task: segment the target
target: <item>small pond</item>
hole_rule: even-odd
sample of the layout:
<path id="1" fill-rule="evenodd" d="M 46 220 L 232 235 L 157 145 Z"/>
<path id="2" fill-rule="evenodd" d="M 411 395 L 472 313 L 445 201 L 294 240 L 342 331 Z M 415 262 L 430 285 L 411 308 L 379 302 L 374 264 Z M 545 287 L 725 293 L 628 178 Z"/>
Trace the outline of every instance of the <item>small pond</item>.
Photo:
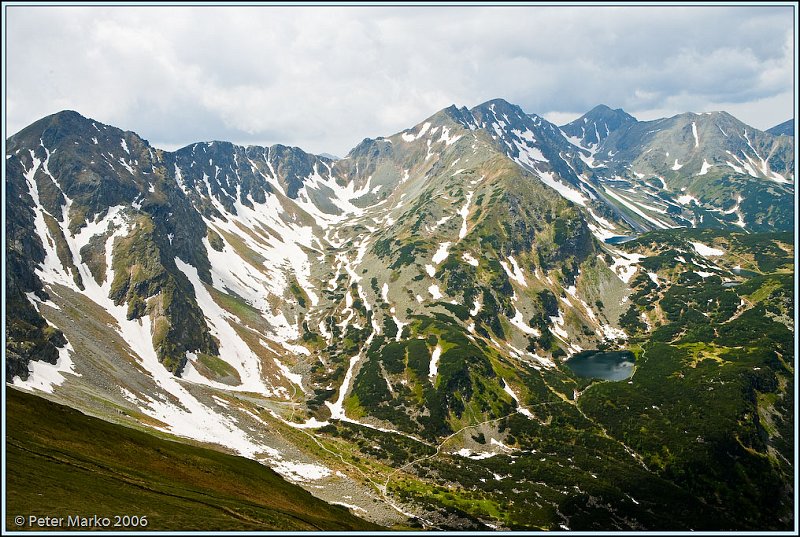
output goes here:
<path id="1" fill-rule="evenodd" d="M 586 378 L 595 378 L 616 381 L 627 379 L 633 374 L 635 357 L 631 351 L 598 351 L 594 350 L 578 353 L 564 363 L 578 376 Z"/>
<path id="2" fill-rule="evenodd" d="M 637 238 L 636 236 L 612 236 L 604 240 L 605 243 L 614 245 L 624 243 L 633 240 Z"/>
<path id="3" fill-rule="evenodd" d="M 753 278 L 751 277 L 759 276 L 759 273 L 745 269 L 737 268 L 733 268 L 732 271 L 734 274 L 748 278 Z"/>

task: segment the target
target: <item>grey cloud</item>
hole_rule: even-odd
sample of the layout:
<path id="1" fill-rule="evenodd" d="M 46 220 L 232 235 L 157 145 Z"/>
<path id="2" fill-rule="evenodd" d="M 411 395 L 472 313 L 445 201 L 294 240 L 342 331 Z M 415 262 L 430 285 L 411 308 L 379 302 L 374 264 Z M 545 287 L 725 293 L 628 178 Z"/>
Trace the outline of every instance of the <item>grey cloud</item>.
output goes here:
<path id="1" fill-rule="evenodd" d="M 136 132 L 158 144 L 177 146 L 204 139 L 229 139 L 238 143 L 284 143 L 315 152 L 345 153 L 363 138 L 394 134 L 450 104 L 470 106 L 500 96 L 538 114 L 581 114 L 600 102 L 642 114 L 682 112 L 731 106 L 756 127 L 765 128 L 788 118 L 792 111 L 794 41 L 791 7 L 521 7 L 274 7 L 11 7 L 8 11 L 7 115 L 10 134 L 48 113 L 65 107 Z"/>

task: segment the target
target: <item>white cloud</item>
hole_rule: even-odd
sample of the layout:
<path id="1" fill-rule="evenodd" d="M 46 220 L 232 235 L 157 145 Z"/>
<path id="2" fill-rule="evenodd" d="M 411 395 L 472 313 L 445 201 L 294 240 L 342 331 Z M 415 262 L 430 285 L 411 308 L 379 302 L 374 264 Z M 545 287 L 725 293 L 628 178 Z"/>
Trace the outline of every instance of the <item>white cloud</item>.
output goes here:
<path id="1" fill-rule="evenodd" d="M 472 106 L 499 96 L 548 118 L 569 120 L 600 103 L 623 108 L 643 120 L 660 111 L 666 115 L 723 108 L 759 128 L 766 128 L 792 115 L 794 41 L 792 7 L 688 7 L 632 8 L 610 7 L 328 7 L 50 7 L 7 5 L 7 119 L 10 134 L 45 115 L 66 108 L 138 133 L 160 146 L 174 147 L 205 139 L 227 139 L 235 142 L 296 145 L 313 152 L 345 153 L 363 138 L 394 134 L 450 104 Z"/>
<path id="2" fill-rule="evenodd" d="M 542 115 L 546 120 L 557 125 L 564 125 L 573 121 L 577 119 L 583 115 L 587 111 L 573 112 L 569 112 L 553 111 Z"/>

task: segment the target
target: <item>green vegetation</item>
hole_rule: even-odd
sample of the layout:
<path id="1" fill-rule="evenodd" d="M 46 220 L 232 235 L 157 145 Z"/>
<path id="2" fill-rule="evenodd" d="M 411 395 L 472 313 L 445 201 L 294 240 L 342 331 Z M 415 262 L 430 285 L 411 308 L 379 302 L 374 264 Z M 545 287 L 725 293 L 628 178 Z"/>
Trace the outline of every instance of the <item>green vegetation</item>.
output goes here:
<path id="1" fill-rule="evenodd" d="M 50 215 L 45 213 L 44 218 L 50 236 L 55 242 L 56 253 L 61 264 L 64 269 L 72 274 L 73 280 L 78 288 L 83 290 L 84 286 L 82 279 L 73 261 L 69 247 L 66 242 L 63 232 L 55 218 Z"/>
<path id="2" fill-rule="evenodd" d="M 241 379 L 236 369 L 231 366 L 221 358 L 204 353 L 200 353 L 198 356 L 197 368 L 198 372 L 208 378 L 225 384 L 236 385 L 241 384 Z"/>
<path id="3" fill-rule="evenodd" d="M 219 232 L 224 237 L 225 241 L 229 244 L 240 258 L 245 260 L 256 269 L 259 271 L 267 260 L 258 253 L 251 249 L 243 239 L 238 235 L 220 229 Z M 210 238 L 214 236 L 209 234 Z"/>
<path id="4" fill-rule="evenodd" d="M 179 373 L 185 364 L 185 353 L 197 351 L 218 355 L 218 346 L 209 333 L 203 313 L 196 302 L 191 284 L 183 273 L 178 270 L 171 253 L 163 255 L 152 219 L 146 216 L 139 216 L 129 236 L 115 239 L 113 247 L 113 260 L 114 278 L 111 284 L 110 296 L 116 304 L 128 303 L 127 317 L 134 320 L 148 314 L 154 319 L 153 344 L 159 359 L 169 371 Z"/>
<path id="5" fill-rule="evenodd" d="M 301 308 L 306 308 L 310 302 L 310 300 L 307 294 L 299 284 L 294 277 L 290 282 L 290 291 L 293 297 L 297 303 Z"/>
<path id="6" fill-rule="evenodd" d="M 223 251 L 225 245 L 223 240 L 221 236 L 215 231 L 209 227 L 207 230 L 207 236 L 209 243 L 213 249 L 220 252 Z"/>
<path id="7" fill-rule="evenodd" d="M 297 486 L 287 482 L 268 468 L 254 461 L 208 449 L 162 439 L 145 433 L 86 416 L 77 411 L 10 388 L 7 392 L 7 528 L 21 529 L 14 524 L 13 517 L 18 514 L 61 517 L 94 515 L 111 517 L 128 514 L 148 517 L 147 531 L 218 531 L 377 530 L 381 527 L 356 518 L 343 507 L 328 505 Z"/>
<path id="8" fill-rule="evenodd" d="M 370 415 L 389 422 L 403 431 L 429 439 L 445 436 L 466 425 L 509 414 L 512 408 L 484 348 L 469 340 L 454 319 L 442 313 L 431 316 L 414 316 L 409 339 L 387 342 L 382 335 L 375 338 L 366 353 L 367 358 L 355 379 L 351 396 L 356 406 L 369 410 Z M 429 376 L 433 349 L 438 345 L 441 349 L 436 379 Z"/>
<path id="9" fill-rule="evenodd" d="M 86 245 L 81 248 L 80 253 L 81 261 L 86 264 L 95 280 L 101 284 L 105 281 L 107 268 L 106 263 L 106 243 L 112 232 L 109 231 L 105 233 L 93 236 Z"/>
<path id="10" fill-rule="evenodd" d="M 658 288 L 643 274 L 633 280 L 632 305 L 621 321 L 640 334 L 641 353 L 631 382 L 600 383 L 589 388 L 580 400 L 580 408 L 592 419 L 604 426 L 610 435 L 638 453 L 652 471 L 698 497 L 710 509 L 714 508 L 737 524 L 731 528 L 778 529 L 791 527 L 792 439 L 793 365 L 785 357 L 793 356 L 793 337 L 790 320 L 793 309 L 793 274 L 789 273 L 792 253 L 787 234 L 748 235 L 709 230 L 678 230 L 649 233 L 625 245 L 626 250 L 656 252 L 641 263 L 647 269 L 669 275 Z M 780 271 L 756 276 L 734 287 L 725 286 L 719 276 L 701 277 L 692 270 L 677 271 L 674 256 L 694 257 L 689 240 L 700 241 L 725 251 L 718 264 L 750 264 L 757 271 Z M 640 312 L 660 312 L 664 322 L 648 335 L 638 319 Z"/>
<path id="11" fill-rule="evenodd" d="M 645 255 L 640 272 L 631 282 L 634 292 L 622 321 L 634 336 L 628 346 L 636 357 L 636 373 L 624 382 L 601 382 L 577 378 L 566 368 L 540 369 L 494 354 L 481 344 L 466 339 L 461 323 L 469 318 L 464 306 L 435 303 L 449 313 L 412 316 L 408 341 L 389 343 L 376 336 L 353 386 L 361 412 L 390 422 L 400 429 L 430 441 L 446 439 L 436 457 L 418 455 L 411 464 L 367 442 L 359 448 L 365 456 L 407 465 L 388 482 L 391 496 L 422 508 L 445 528 L 482 528 L 487 520 L 511 529 L 559 529 L 563 523 L 573 530 L 635 529 L 684 530 L 786 529 L 791 527 L 793 432 L 792 310 L 791 240 L 779 234 L 764 234 L 755 240 L 746 235 L 709 230 L 675 230 L 644 235 L 624 248 Z M 754 276 L 735 286 L 726 285 L 720 275 L 699 276 L 691 259 L 706 263 L 687 242 L 698 241 L 726 252 L 714 261 L 725 267 L 749 262 L 753 269 L 778 271 Z M 547 333 L 548 317 L 557 314 L 558 299 L 549 289 L 535 290 L 536 313 L 529 323 Z M 489 435 L 511 449 L 480 460 L 448 455 L 466 443 L 476 450 L 497 450 Z M 423 368 L 436 344 L 443 346 L 435 386 L 430 387 Z M 532 419 L 513 411 L 498 377 L 510 382 Z M 484 282 L 493 263 L 484 257 L 478 270 L 453 267 L 460 276 Z M 503 308 L 494 301 L 494 289 L 479 287 L 485 308 L 499 316 Z M 649 334 L 640 314 L 661 319 Z M 421 417 L 443 419 L 438 435 Z M 532 351 L 545 346 L 545 337 L 532 339 Z M 441 267 L 443 277 L 454 276 L 447 265 L 453 254 Z M 444 405 L 446 413 L 436 415 L 430 403 Z M 660 287 L 644 271 L 658 272 Z M 682 254 L 689 261 L 678 265 L 674 258 Z"/>

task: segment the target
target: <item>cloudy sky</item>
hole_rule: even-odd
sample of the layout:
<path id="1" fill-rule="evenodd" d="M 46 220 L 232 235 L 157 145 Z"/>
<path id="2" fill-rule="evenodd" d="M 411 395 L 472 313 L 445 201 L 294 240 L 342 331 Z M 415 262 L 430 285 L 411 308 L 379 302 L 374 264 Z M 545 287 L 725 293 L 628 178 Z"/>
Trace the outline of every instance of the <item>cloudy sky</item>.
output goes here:
<path id="1" fill-rule="evenodd" d="M 346 7 L 39 7 L 6 5 L 6 134 L 11 134 L 45 115 L 65 109 L 138 133 L 158 147 L 172 149 L 197 141 L 217 139 L 246 144 L 286 143 L 312 152 L 344 155 L 363 138 L 389 135 L 412 126 L 450 104 L 471 107 L 498 96 L 562 125 L 601 103 L 625 110 L 640 119 L 653 119 L 688 111 L 726 110 L 755 127 L 765 129 L 793 117 L 794 61 L 794 14 L 791 6 L 751 7 Z"/>

